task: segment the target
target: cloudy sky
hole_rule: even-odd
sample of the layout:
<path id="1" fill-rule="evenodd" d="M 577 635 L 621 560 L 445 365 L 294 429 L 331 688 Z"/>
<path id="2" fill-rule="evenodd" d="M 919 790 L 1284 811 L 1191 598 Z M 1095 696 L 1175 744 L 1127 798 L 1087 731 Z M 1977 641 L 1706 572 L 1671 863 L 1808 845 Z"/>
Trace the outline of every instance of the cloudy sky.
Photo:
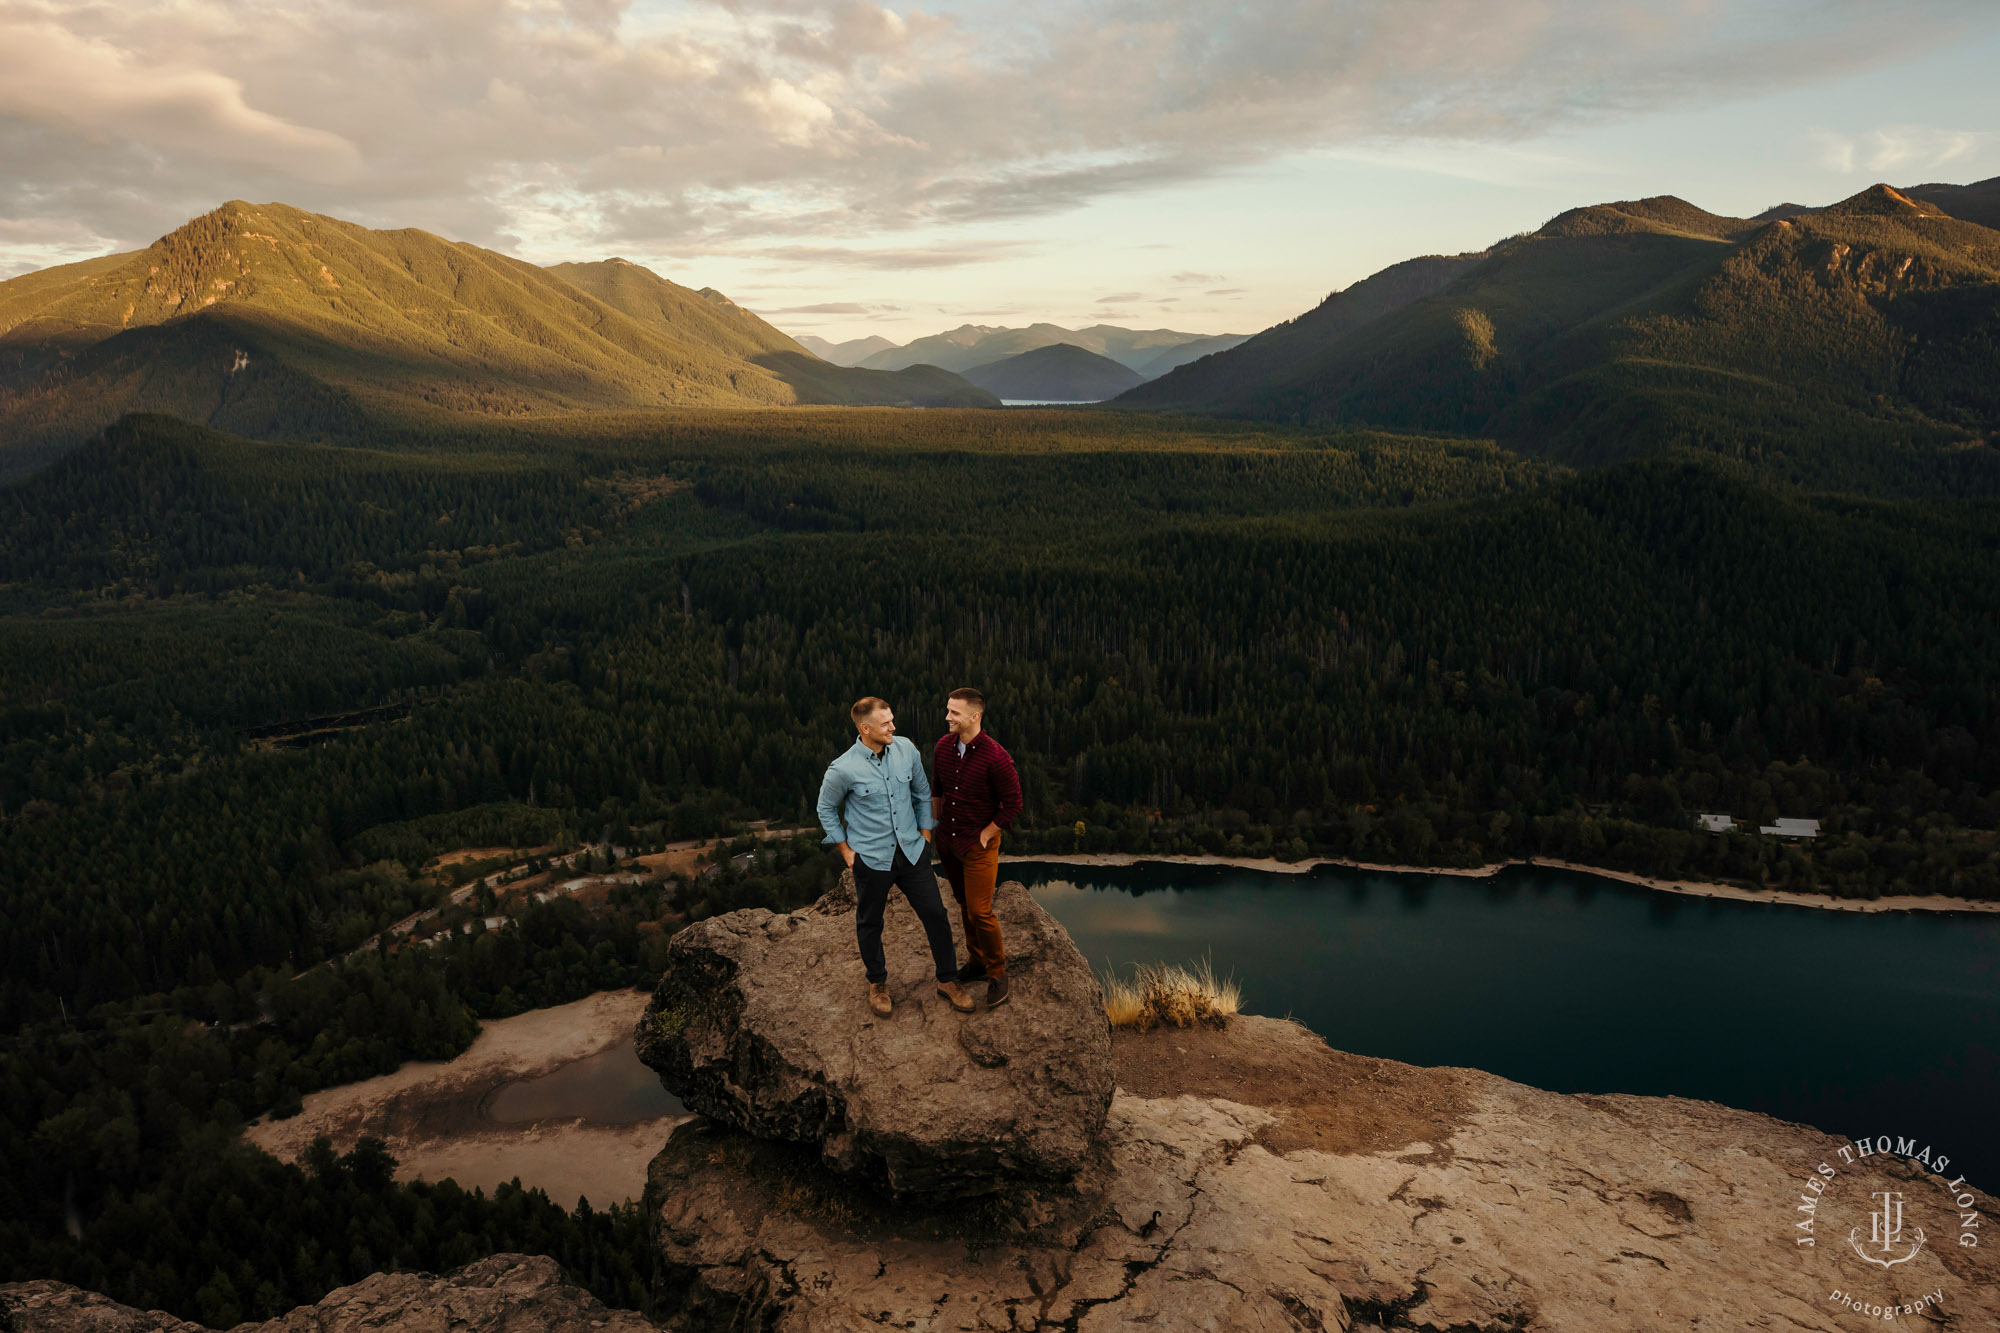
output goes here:
<path id="1" fill-rule="evenodd" d="M 543 262 L 622 255 L 693 286 L 715 285 L 792 332 L 905 339 L 962 323 L 1092 322 L 1248 333 L 1295 314 L 1331 291 L 1410 254 L 1474 250 L 1579 203 L 1673 192 L 1717 212 L 1744 214 L 1783 200 L 1826 203 L 1874 182 L 1969 181 L 2000 175 L 2000 4 L 1972 0 L 894 0 L 0 0 L 0 277 L 144 243 L 226 199 L 279 200 L 377 226 L 417 226 Z"/>

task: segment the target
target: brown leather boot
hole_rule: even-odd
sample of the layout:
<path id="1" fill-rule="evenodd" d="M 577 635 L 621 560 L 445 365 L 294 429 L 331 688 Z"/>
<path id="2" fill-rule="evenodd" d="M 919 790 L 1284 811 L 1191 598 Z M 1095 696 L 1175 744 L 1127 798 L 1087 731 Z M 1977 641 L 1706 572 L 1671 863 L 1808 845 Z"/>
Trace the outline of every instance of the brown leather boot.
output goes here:
<path id="1" fill-rule="evenodd" d="M 970 995 L 966 993 L 956 980 L 937 983 L 937 993 L 948 1000 L 954 1009 L 960 1012 L 972 1012 L 976 1005 Z"/>
<path id="2" fill-rule="evenodd" d="M 892 1013 L 893 1003 L 886 982 L 869 983 L 869 1005 L 874 1014 L 881 1017 L 887 1017 Z"/>
<path id="3" fill-rule="evenodd" d="M 1008 978 L 1004 975 L 990 979 L 987 990 L 986 1001 L 988 1009 L 997 1008 L 1010 1000 Z"/>

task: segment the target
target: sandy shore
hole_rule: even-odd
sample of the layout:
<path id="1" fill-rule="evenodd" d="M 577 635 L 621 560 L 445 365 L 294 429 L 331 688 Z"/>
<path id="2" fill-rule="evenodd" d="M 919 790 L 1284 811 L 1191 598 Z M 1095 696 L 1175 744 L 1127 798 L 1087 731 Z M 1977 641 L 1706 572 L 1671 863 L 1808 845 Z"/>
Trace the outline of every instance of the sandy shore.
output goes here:
<path id="1" fill-rule="evenodd" d="M 471 1048 L 450 1062 L 410 1062 L 391 1074 L 310 1094 L 300 1115 L 281 1121 L 258 1120 L 245 1129 L 247 1139 L 284 1160 L 293 1160 L 318 1135 L 326 1133 L 341 1152 L 364 1134 L 382 1138 L 399 1161 L 397 1179 L 434 1181 L 450 1178 L 467 1188 L 492 1188 L 516 1177 L 568 1208 L 581 1196 L 599 1208 L 637 1196 L 643 1189 L 646 1169 L 679 1116 L 608 1126 L 571 1118 L 502 1125 L 485 1118 L 482 1107 L 496 1090 L 518 1080 L 536 1077 L 613 1047 L 629 1038 L 649 996 L 640 990 L 601 993 L 571 1004 L 487 1022 Z"/>
<path id="2" fill-rule="evenodd" d="M 1469 868 L 1383 864 L 1336 858 L 1310 858 L 1291 863 L 1273 859 L 1135 854 L 1052 854 L 1003 857 L 1008 861 L 1123 867 L 1145 864 L 1171 864 L 1237 867 L 1284 874 L 1302 874 L 1322 864 L 1376 872 L 1453 876 L 1472 879 L 1489 878 L 1510 867 L 1519 866 L 1560 869 L 1687 896 L 1791 905 L 1827 910 L 1869 913 L 1912 911 L 2000 913 L 2000 902 L 1976 901 L 1937 895 L 1890 896 L 1874 900 L 1847 900 L 1825 894 L 1775 890 L 1753 890 L 1711 882 L 1662 879 L 1553 859 L 1510 860 Z"/>

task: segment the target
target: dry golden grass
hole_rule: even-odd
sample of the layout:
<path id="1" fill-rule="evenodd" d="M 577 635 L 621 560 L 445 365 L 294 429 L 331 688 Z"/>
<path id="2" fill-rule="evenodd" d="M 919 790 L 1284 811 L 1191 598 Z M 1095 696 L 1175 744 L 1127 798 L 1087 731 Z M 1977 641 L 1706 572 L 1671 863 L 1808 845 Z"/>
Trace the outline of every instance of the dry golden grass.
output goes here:
<path id="1" fill-rule="evenodd" d="M 1208 958 L 1197 964 L 1150 963 L 1136 966 L 1129 980 L 1111 973 L 1102 978 L 1107 1014 L 1113 1027 L 1146 1031 L 1158 1026 L 1189 1028 L 1201 1022 L 1217 1026 L 1240 1010 L 1240 985 L 1231 977 L 1218 979 Z"/>

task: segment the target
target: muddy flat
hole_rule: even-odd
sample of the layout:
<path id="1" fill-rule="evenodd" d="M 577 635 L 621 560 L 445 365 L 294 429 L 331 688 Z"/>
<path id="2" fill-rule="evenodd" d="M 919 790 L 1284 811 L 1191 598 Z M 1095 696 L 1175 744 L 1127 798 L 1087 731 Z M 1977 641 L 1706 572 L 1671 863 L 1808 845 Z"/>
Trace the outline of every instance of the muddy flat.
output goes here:
<path id="1" fill-rule="evenodd" d="M 680 1117 L 678 1112 L 633 1120 L 628 1103 L 608 1107 L 604 1115 L 571 1113 L 526 1120 L 497 1118 L 493 1106 L 508 1089 L 546 1079 L 573 1065 L 597 1070 L 617 1047 L 629 1049 L 634 1027 L 649 998 L 645 991 L 618 991 L 486 1023 L 471 1048 L 449 1062 L 408 1062 L 393 1073 L 311 1094 L 303 1100 L 303 1114 L 279 1122 L 261 1118 L 246 1129 L 245 1138 L 283 1160 L 293 1160 L 321 1133 L 342 1153 L 364 1134 L 382 1138 L 398 1161 L 398 1180 L 456 1180 L 462 1187 L 487 1190 L 516 1178 L 568 1209 L 582 1196 L 599 1208 L 639 1196 L 648 1164 Z M 507 1103 L 533 1102 L 516 1094 Z"/>

